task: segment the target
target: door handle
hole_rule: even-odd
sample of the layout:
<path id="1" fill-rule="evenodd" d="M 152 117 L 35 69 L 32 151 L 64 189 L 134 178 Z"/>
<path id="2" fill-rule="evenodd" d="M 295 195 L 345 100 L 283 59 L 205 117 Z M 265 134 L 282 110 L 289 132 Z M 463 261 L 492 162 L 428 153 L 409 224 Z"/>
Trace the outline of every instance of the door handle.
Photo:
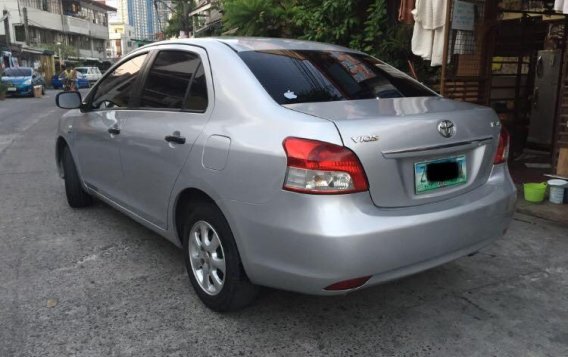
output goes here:
<path id="1" fill-rule="evenodd" d="M 169 135 L 165 137 L 166 142 L 170 142 L 178 144 L 185 144 L 187 138 L 180 136 L 179 132 L 174 132 L 174 135 Z"/>
<path id="2" fill-rule="evenodd" d="M 120 134 L 120 129 L 116 127 L 110 127 L 108 130 L 109 133 L 113 135 L 117 135 Z"/>

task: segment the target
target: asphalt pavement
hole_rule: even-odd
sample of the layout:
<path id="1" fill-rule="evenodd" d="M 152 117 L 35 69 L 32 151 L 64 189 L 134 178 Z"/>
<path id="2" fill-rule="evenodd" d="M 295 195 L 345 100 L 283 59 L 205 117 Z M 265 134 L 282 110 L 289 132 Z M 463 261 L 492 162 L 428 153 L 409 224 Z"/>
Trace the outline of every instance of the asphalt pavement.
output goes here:
<path id="1" fill-rule="evenodd" d="M 255 305 L 237 313 L 217 314 L 204 307 L 193 292 L 185 271 L 182 253 L 173 245 L 106 205 L 98 202 L 93 208 L 75 210 L 68 207 L 65 198 L 63 182 L 57 175 L 54 159 L 54 141 L 58 117 L 64 112 L 54 106 L 55 91 L 48 91 L 44 98 L 10 98 L 0 102 L 0 356 L 409 356 L 568 356 L 568 230 L 542 220 L 517 215 L 507 235 L 481 253 L 411 277 L 341 297 L 315 297 L 265 289 Z"/>

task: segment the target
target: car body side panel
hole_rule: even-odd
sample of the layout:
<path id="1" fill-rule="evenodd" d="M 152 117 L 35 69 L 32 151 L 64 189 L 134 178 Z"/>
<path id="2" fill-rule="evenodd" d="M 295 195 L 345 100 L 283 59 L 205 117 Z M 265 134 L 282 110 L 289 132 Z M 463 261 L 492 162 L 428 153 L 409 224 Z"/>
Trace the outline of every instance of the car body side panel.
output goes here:
<path id="1" fill-rule="evenodd" d="M 81 169 L 82 178 L 89 188 L 99 192 L 118 201 L 122 201 L 126 196 L 120 157 L 119 148 L 123 139 L 120 135 L 113 135 L 107 131 L 112 127 L 120 128 L 124 123 L 126 111 L 114 110 L 84 112 L 83 117 L 75 120 L 73 131 L 77 134 L 74 144 L 74 150 L 79 157 L 78 165 Z"/>
<path id="2" fill-rule="evenodd" d="M 196 141 L 188 159 L 175 185 L 170 203 L 170 212 L 174 213 L 176 198 L 185 188 L 196 188 L 202 190 L 218 202 L 230 224 L 232 220 L 230 211 L 223 209 L 222 201 L 236 201 L 259 204 L 269 201 L 274 194 L 282 190 L 286 169 L 286 158 L 282 143 L 285 137 L 292 136 L 318 139 L 341 145 L 341 139 L 334 125 L 330 121 L 294 112 L 278 105 L 272 100 L 239 57 L 225 44 L 215 43 L 206 47 L 211 65 L 215 100 L 215 106 L 211 118 Z M 213 134 L 231 139 L 230 149 L 225 166 L 221 171 L 203 167 L 203 151 L 208 140 Z M 171 220 L 169 227 L 175 227 L 174 214 L 170 214 Z"/>
<path id="3" fill-rule="evenodd" d="M 116 209 L 120 211 L 142 225 L 167 239 L 179 247 L 181 246 L 177 237 L 174 231 L 168 231 L 164 230 L 145 219 L 126 207 L 125 205 L 121 205 L 117 200 L 113 200 L 108 197 L 103 195 L 99 192 L 93 190 L 88 187 L 83 179 L 84 175 L 80 164 L 77 164 L 76 167 L 82 180 L 83 187 L 86 191 L 102 200 Z M 71 110 L 65 113 L 60 120 L 57 131 L 57 138 L 63 138 L 69 147 L 72 155 L 76 163 L 80 163 L 81 159 L 77 153 L 76 140 L 75 124 L 80 121 L 84 120 L 85 114 L 76 109 L 77 110 Z M 60 165 L 59 161 L 57 164 Z"/>
<path id="4" fill-rule="evenodd" d="M 127 184 L 125 188 L 128 192 L 126 204 L 137 214 L 163 229 L 167 229 L 168 206 L 171 192 L 174 184 L 192 148 L 194 143 L 201 134 L 203 127 L 209 119 L 214 107 L 212 84 L 210 76 L 206 77 L 207 82 L 209 105 L 204 113 L 196 113 L 173 110 L 169 111 L 151 108 L 130 110 L 127 114 L 128 118 L 121 131 L 122 142 L 120 153 L 124 177 Z M 200 56 L 206 73 L 210 72 L 206 53 L 203 49 L 193 46 L 158 46 L 159 50 L 189 51 Z M 170 136 L 177 132 L 185 141 L 184 145 L 165 141 L 166 136 Z M 191 164 L 190 170 L 198 169 L 202 166 L 197 162 Z"/>
<path id="5" fill-rule="evenodd" d="M 66 144 L 70 147 L 71 154 L 74 157 L 75 163 L 78 163 L 79 158 L 77 157 L 76 152 L 74 145 L 75 136 L 74 129 L 75 120 L 80 120 L 85 115 L 77 109 L 73 109 L 75 110 L 70 110 L 64 113 L 60 119 L 58 125 L 56 137 L 64 139 Z M 82 171 L 80 165 L 77 164 L 76 167 L 80 177 L 82 178 Z M 58 167 L 59 174 L 63 179 L 63 172 L 61 167 Z M 62 163 L 61 162 L 57 162 L 58 166 Z M 56 159 L 61 159 L 61 157 L 56 157 Z M 84 188 L 86 188 L 83 181 Z"/>

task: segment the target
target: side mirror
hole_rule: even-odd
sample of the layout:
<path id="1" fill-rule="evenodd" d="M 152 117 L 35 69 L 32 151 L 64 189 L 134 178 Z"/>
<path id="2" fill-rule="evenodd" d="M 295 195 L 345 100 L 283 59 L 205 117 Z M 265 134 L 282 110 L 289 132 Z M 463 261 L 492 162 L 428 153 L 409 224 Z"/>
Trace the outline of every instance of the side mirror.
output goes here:
<path id="1" fill-rule="evenodd" d="M 66 109 L 76 109 L 80 108 L 82 104 L 82 100 L 80 92 L 62 92 L 57 94 L 56 99 L 56 104 L 59 108 Z"/>

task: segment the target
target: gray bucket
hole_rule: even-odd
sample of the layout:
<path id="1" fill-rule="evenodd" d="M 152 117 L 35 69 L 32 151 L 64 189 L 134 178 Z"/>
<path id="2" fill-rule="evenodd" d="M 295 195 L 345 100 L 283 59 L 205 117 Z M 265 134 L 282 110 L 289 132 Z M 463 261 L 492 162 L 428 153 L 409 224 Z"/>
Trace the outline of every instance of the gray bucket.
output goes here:
<path id="1" fill-rule="evenodd" d="M 568 181 L 557 179 L 549 180 L 547 183 L 550 188 L 550 192 L 549 199 L 550 202 L 556 204 L 560 204 L 564 203 L 565 197 L 565 188 L 568 184 Z"/>

